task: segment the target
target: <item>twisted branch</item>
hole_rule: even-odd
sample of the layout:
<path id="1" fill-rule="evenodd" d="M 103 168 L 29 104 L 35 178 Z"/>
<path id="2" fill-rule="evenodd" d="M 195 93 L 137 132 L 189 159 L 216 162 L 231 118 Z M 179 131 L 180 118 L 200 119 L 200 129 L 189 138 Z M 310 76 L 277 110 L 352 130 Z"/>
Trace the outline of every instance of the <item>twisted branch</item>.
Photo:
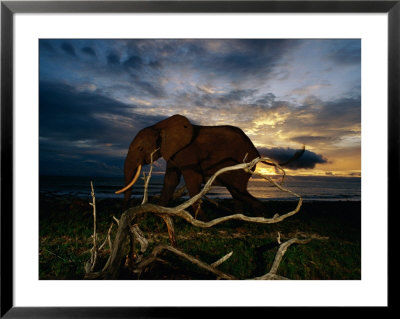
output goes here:
<path id="1" fill-rule="evenodd" d="M 225 256 L 219 260 L 215 263 L 211 265 L 201 261 L 194 257 L 176 248 L 169 245 L 157 245 L 153 250 L 150 255 L 136 266 L 135 272 L 139 273 L 145 268 L 157 259 L 157 257 L 162 251 L 166 250 L 186 259 L 199 267 L 204 269 L 215 274 L 219 278 L 233 280 L 231 279 L 236 279 L 234 276 L 226 274 L 215 268 L 220 264 L 230 257 L 231 253 Z"/>
<path id="2" fill-rule="evenodd" d="M 297 213 L 300 209 L 303 201 L 301 196 L 277 183 L 268 177 L 252 171 L 251 170 L 258 162 L 268 160 L 268 158 L 256 158 L 250 162 L 223 168 L 216 172 L 207 182 L 199 193 L 183 203 L 174 208 L 164 207 L 147 203 L 146 205 L 142 205 L 140 211 L 134 211 L 138 214 L 148 213 L 146 212 L 161 213 L 181 217 L 193 225 L 198 227 L 207 228 L 232 219 L 242 220 L 248 222 L 262 223 L 265 224 L 277 223 Z M 214 181 L 219 175 L 232 170 L 238 170 L 242 169 L 250 173 L 264 178 L 281 190 L 289 193 L 299 198 L 299 202 L 294 210 L 280 216 L 276 213 L 272 218 L 256 217 L 250 217 L 243 214 L 235 214 L 218 218 L 205 222 L 196 219 L 188 212 L 185 209 L 194 204 L 210 190 Z M 128 209 L 124 214 L 133 214 L 132 210 Z"/>
<path id="3" fill-rule="evenodd" d="M 310 242 L 311 240 L 316 239 L 324 240 L 325 239 L 330 239 L 327 237 L 322 237 L 315 234 L 311 234 L 308 238 L 300 239 L 296 237 L 289 240 L 281 244 L 280 245 L 275 257 L 273 264 L 271 267 L 270 271 L 264 275 L 259 277 L 251 278 L 254 280 L 276 280 L 289 279 L 276 274 L 283 257 L 289 247 L 290 246 L 294 244 L 306 244 Z M 278 241 L 279 243 L 280 241 L 280 236 L 279 234 Z"/>
<path id="4" fill-rule="evenodd" d="M 128 234 L 132 234 L 130 225 L 132 221 L 140 215 L 147 213 L 165 214 L 161 216 L 178 216 L 195 226 L 205 228 L 210 227 L 229 220 L 236 219 L 251 222 L 262 223 L 267 224 L 280 222 L 286 218 L 295 214 L 299 211 L 302 203 L 301 196 L 291 191 L 276 183 L 271 179 L 267 178 L 267 180 L 282 190 L 291 193 L 300 199 L 295 210 L 280 216 L 276 213 L 273 218 L 255 217 L 251 217 L 241 214 L 235 214 L 214 219 L 210 221 L 206 222 L 195 219 L 190 213 L 184 210 L 196 202 L 210 190 L 214 181 L 219 175 L 229 171 L 242 169 L 254 175 L 252 169 L 259 161 L 271 161 L 267 158 L 256 158 L 250 162 L 223 168 L 217 171 L 207 182 L 200 193 L 194 196 L 185 202 L 173 208 L 164 207 L 152 204 L 147 202 L 147 196 L 143 204 L 139 206 L 130 208 L 123 213 L 119 221 L 119 225 L 114 242 L 114 247 L 107 262 L 102 271 L 106 277 L 114 278 L 117 276 L 120 262 L 123 257 L 122 249 L 124 240 Z M 145 182 L 145 193 L 147 193 L 148 182 L 151 176 L 151 170 Z M 167 249 L 177 253 L 177 248 L 171 249 Z M 168 227 L 170 237 L 171 239 L 170 227 Z M 186 256 L 182 251 L 182 255 Z"/>

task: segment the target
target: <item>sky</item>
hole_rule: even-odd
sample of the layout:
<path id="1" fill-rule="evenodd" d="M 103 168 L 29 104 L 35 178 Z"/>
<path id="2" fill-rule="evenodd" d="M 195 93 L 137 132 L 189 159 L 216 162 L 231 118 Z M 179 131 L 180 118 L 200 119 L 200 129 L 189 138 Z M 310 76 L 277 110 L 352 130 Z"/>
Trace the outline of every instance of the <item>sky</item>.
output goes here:
<path id="1" fill-rule="evenodd" d="M 287 166 L 287 175 L 360 176 L 361 172 L 361 40 L 357 39 L 110 39 L 40 39 L 39 44 L 39 167 L 41 175 L 102 176 L 122 176 L 125 156 L 130 143 L 138 131 L 174 114 L 182 114 L 196 125 L 234 125 L 240 127 L 250 138 L 261 154 L 279 162 L 285 161 L 304 145 L 306 150 L 301 158 Z M 274 174 L 274 168 L 260 165 L 256 168 L 263 173 Z M 155 170 L 162 171 L 166 163 L 161 159 L 156 162 Z"/>

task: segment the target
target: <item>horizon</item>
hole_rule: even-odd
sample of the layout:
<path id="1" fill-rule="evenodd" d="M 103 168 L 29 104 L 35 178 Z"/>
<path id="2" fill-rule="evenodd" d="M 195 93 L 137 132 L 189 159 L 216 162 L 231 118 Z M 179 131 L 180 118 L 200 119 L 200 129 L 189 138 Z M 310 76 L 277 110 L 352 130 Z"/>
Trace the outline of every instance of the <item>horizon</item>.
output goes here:
<path id="1" fill-rule="evenodd" d="M 362 180 L 360 177 L 318 176 L 286 176 L 283 185 L 289 188 L 291 192 L 299 194 L 303 200 L 331 200 L 335 201 L 346 200 L 361 200 L 361 184 Z M 106 198 L 123 199 L 123 194 L 115 194 L 115 191 L 122 185 L 124 180 L 123 176 L 116 177 L 84 176 L 39 176 L 39 194 L 46 196 L 60 196 L 91 197 L 91 186 L 92 184 L 97 198 Z M 258 199 L 267 200 L 275 199 L 284 200 L 298 200 L 297 196 L 292 193 L 285 192 L 271 184 L 268 180 L 256 176 L 249 179 L 248 188 L 249 192 Z M 152 177 L 148 186 L 148 191 L 151 195 L 159 195 L 163 186 L 163 174 L 160 173 Z M 232 198 L 228 190 L 222 186 L 213 185 L 206 196 L 210 198 Z M 144 181 L 140 178 L 132 189 L 132 197 L 141 198 L 144 193 Z M 281 183 L 281 176 L 270 176 L 276 182 Z M 182 178 L 178 188 L 183 186 L 184 182 Z"/>

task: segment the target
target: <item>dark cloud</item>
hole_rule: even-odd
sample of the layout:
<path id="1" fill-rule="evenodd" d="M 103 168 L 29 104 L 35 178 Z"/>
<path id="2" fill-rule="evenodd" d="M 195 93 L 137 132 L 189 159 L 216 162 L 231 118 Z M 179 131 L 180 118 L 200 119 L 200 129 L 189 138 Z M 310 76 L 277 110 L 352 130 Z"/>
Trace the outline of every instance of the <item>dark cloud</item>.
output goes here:
<path id="1" fill-rule="evenodd" d="M 131 141 L 140 129 L 154 124 L 164 118 L 163 116 L 141 115 L 134 113 L 132 107 L 94 92 L 83 92 L 65 84 L 57 83 L 40 82 L 39 91 L 39 126 L 40 174 L 46 174 L 89 175 L 110 176 L 122 174 L 123 159 Z"/>
<path id="2" fill-rule="evenodd" d="M 214 93 L 209 91 L 206 87 L 196 86 L 198 91 L 190 92 L 180 92 L 177 96 L 177 101 L 186 101 L 197 106 L 205 106 L 217 109 L 221 107 L 225 108 L 234 103 L 242 103 L 246 99 L 251 99 L 257 91 L 256 89 L 235 89 L 225 93 Z"/>
<path id="3" fill-rule="evenodd" d="M 52 113 L 66 116 L 70 114 L 73 116 L 80 113 L 87 114 L 104 111 L 106 110 L 115 112 L 119 114 L 126 111 L 127 105 L 90 91 L 81 91 L 69 85 L 61 83 L 54 83 L 41 81 L 39 87 L 39 104 L 40 106 L 39 111 L 41 115 Z"/>
<path id="4" fill-rule="evenodd" d="M 361 40 L 355 41 L 357 40 L 336 40 L 333 44 L 329 54 L 326 56 L 330 59 L 337 64 L 342 65 L 351 64 L 355 64 L 359 65 L 361 61 Z"/>
<path id="5" fill-rule="evenodd" d="M 45 50 L 53 53 L 54 51 L 55 53 L 55 50 L 53 46 L 47 41 L 42 39 L 41 39 L 39 41 L 39 46 L 40 50 Z"/>
<path id="6" fill-rule="evenodd" d="M 274 39 L 266 41 L 261 39 L 247 40 L 217 39 L 209 39 L 205 40 L 143 40 L 127 41 L 127 50 L 130 54 L 125 65 L 135 69 L 144 65 L 159 68 L 163 67 L 192 70 L 209 78 L 218 77 L 229 79 L 229 81 L 240 82 L 256 75 L 268 76 L 279 62 L 284 54 L 291 49 L 297 46 L 299 42 L 295 40 L 276 40 Z"/>
<path id="7" fill-rule="evenodd" d="M 136 55 L 131 55 L 127 60 L 123 62 L 123 65 L 126 67 L 137 69 L 139 69 L 143 66 L 144 62 L 142 58 L 141 57 Z"/>
<path id="8" fill-rule="evenodd" d="M 321 164 L 328 163 L 328 160 L 321 155 L 307 150 L 305 150 L 301 157 L 297 159 L 285 166 L 286 168 L 295 169 L 310 169 L 315 168 L 315 164 Z M 257 148 L 261 156 L 268 157 L 277 162 L 282 163 L 287 161 L 293 157 L 298 150 L 293 149 L 289 148 Z"/>
<path id="9" fill-rule="evenodd" d="M 152 73 L 153 71 L 162 65 L 156 60 L 150 60 L 150 62 L 136 54 L 130 55 L 126 60 L 122 60 L 119 54 L 115 52 L 110 52 L 107 56 L 107 66 L 103 72 L 108 72 L 109 76 L 119 78 L 125 76 L 129 76 L 129 86 L 124 85 L 127 94 L 131 95 L 161 98 L 166 96 L 166 92 L 159 77 Z"/>
<path id="10" fill-rule="evenodd" d="M 276 96 L 274 94 L 270 93 L 269 93 L 256 100 L 256 103 L 259 104 L 267 106 L 272 106 L 275 100 Z"/>
<path id="11" fill-rule="evenodd" d="M 255 89 L 234 89 L 236 90 L 232 90 L 225 94 L 220 95 L 222 96 L 217 97 L 217 100 L 221 103 L 237 102 L 241 101 L 246 98 L 251 97 L 258 91 Z"/>
<path id="12" fill-rule="evenodd" d="M 107 63 L 110 65 L 119 65 L 120 63 L 120 59 L 119 55 L 113 52 L 112 52 L 107 55 Z"/>
<path id="13" fill-rule="evenodd" d="M 162 68 L 162 63 L 160 61 L 152 60 L 147 64 L 151 67 L 155 69 L 159 69 Z"/>
<path id="14" fill-rule="evenodd" d="M 346 97 L 337 99 L 333 101 L 329 101 L 324 103 L 324 107 L 322 111 L 318 114 L 318 118 L 322 121 L 327 121 L 334 120 L 336 127 L 340 122 L 342 126 L 349 124 L 361 123 L 361 97 L 360 96 L 353 98 L 348 98 Z"/>
<path id="15" fill-rule="evenodd" d="M 123 176 L 123 170 L 124 158 L 115 156 L 111 157 L 100 154 L 91 155 L 82 153 L 76 148 L 60 142 L 52 146 L 51 151 L 49 151 L 46 142 L 40 143 L 39 169 L 40 175 L 59 175 L 88 176 Z"/>
<path id="16" fill-rule="evenodd" d="M 87 47 L 84 47 L 80 50 L 84 53 L 91 56 L 96 57 L 96 53 L 92 47 L 85 46 Z"/>
<path id="17" fill-rule="evenodd" d="M 343 136 L 359 134 L 361 122 L 361 100 L 359 96 L 354 98 L 350 98 L 344 97 L 329 101 L 324 101 L 315 97 L 308 97 L 306 101 L 300 106 L 291 109 L 291 115 L 285 121 L 282 128 L 287 131 L 292 132 L 292 136 L 291 140 L 305 144 L 324 143 L 334 143 L 341 140 Z M 306 135 L 303 133 L 312 131 L 317 136 Z M 297 135 L 296 132 L 302 132 Z"/>
<path id="18" fill-rule="evenodd" d="M 266 54 L 271 56 L 274 55 L 278 55 L 285 51 L 293 48 L 299 45 L 301 41 L 294 39 L 289 40 L 283 39 L 269 39 L 266 42 L 265 39 L 240 39 L 235 41 L 239 43 L 248 51 L 254 52 L 258 52 Z"/>
<path id="19" fill-rule="evenodd" d="M 58 83 L 40 82 L 39 93 L 39 112 L 40 136 L 47 137 L 57 137 L 69 140 L 97 140 L 105 143 L 122 144 L 126 144 L 139 129 L 146 126 L 151 125 L 158 121 L 161 117 L 153 116 L 146 116 L 135 114 L 133 107 L 94 92 L 79 91 L 70 86 Z"/>
<path id="20" fill-rule="evenodd" d="M 64 42 L 61 45 L 61 49 L 68 54 L 74 57 L 76 57 L 75 49 L 70 43 Z"/>
<path id="21" fill-rule="evenodd" d="M 208 65 L 221 75 L 224 73 L 236 82 L 249 77 L 259 76 L 266 77 L 272 75 L 274 69 L 278 64 L 285 52 L 297 46 L 299 42 L 295 40 L 290 41 L 284 40 L 276 40 L 272 39 L 267 41 L 259 39 L 254 40 L 237 40 L 237 44 L 238 50 L 231 50 L 227 52 L 216 53 L 213 55 L 209 55 L 207 60 L 204 64 L 205 68 Z M 235 47 L 234 43 L 232 46 Z"/>
<path id="22" fill-rule="evenodd" d="M 147 95 L 152 97 L 159 98 L 165 97 L 167 93 L 166 92 L 164 88 L 157 82 L 151 83 L 153 82 L 138 80 L 133 81 L 133 86 L 137 86 L 141 91 L 141 95 Z"/>

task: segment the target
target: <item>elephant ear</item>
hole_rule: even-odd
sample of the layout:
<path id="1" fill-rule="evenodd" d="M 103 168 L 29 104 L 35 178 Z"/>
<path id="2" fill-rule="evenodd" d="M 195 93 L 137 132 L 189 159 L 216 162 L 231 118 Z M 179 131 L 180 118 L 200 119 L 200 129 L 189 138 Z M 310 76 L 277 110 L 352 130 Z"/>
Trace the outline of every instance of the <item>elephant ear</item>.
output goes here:
<path id="1" fill-rule="evenodd" d="M 193 127 L 187 118 L 181 115 L 177 114 L 170 117 L 162 121 L 155 125 L 155 128 L 160 129 L 161 143 L 161 154 L 164 159 L 167 160 L 180 150 L 191 142 L 193 135 Z"/>

